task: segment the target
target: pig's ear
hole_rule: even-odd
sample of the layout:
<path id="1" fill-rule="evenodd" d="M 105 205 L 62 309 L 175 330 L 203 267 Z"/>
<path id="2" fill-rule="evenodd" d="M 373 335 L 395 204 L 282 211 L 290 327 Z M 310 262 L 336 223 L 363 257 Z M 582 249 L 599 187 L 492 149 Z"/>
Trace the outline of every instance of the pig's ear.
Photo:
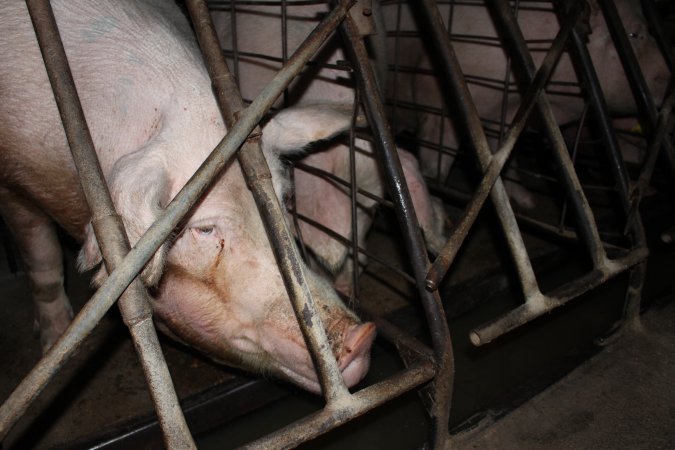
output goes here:
<path id="1" fill-rule="evenodd" d="M 111 194 L 117 211 L 122 218 L 131 246 L 135 244 L 164 209 L 170 200 L 170 181 L 166 171 L 159 162 L 138 152 L 120 159 L 115 165 L 109 181 Z M 81 270 L 91 269 L 101 262 L 101 253 L 91 225 L 87 225 L 85 241 L 78 257 L 78 264 Z M 141 272 L 141 277 L 146 284 L 150 286 L 156 285 L 162 274 L 168 249 L 168 244 L 164 243 Z M 106 269 L 102 267 L 94 278 L 94 283 L 99 286 L 106 278 Z"/>
<path id="2" fill-rule="evenodd" d="M 267 154 L 273 153 L 277 155 L 299 153 L 309 145 L 313 143 L 331 138 L 349 129 L 352 122 L 352 106 L 345 104 L 316 104 L 284 109 L 271 118 L 263 128 L 262 144 Z M 361 116 L 357 116 L 357 124 L 361 126 L 365 119 Z"/>

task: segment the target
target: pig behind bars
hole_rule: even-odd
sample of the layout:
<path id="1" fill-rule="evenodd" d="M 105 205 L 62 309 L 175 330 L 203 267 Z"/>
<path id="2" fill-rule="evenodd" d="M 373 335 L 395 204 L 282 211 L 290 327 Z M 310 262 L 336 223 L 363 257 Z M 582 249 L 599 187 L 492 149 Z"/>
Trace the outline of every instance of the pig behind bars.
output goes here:
<path id="1" fill-rule="evenodd" d="M 260 5 L 246 2 L 233 2 L 222 5 L 212 5 L 212 15 L 221 44 L 238 79 L 243 98 L 253 99 L 272 78 L 282 65 L 282 56 L 291 54 L 309 34 L 328 9 L 328 2 L 313 4 Z M 313 115 L 312 111 L 328 108 L 349 114 L 354 105 L 354 84 L 340 36 L 336 35 L 324 45 L 313 60 L 290 86 L 285 97 L 277 102 L 278 107 L 292 105 L 295 113 Z M 294 168 L 296 212 L 347 239 L 351 237 L 351 203 L 349 190 L 338 183 L 310 171 Z M 399 155 L 418 219 L 430 252 L 437 252 L 444 243 L 445 215 L 440 203 L 430 197 L 416 159 L 409 153 L 399 149 Z M 336 288 L 348 294 L 352 286 L 352 265 L 348 247 L 310 223 L 299 220 L 299 234 L 312 251 L 322 267 L 332 274 Z M 309 154 L 303 153 L 296 157 L 301 163 L 349 182 L 349 147 L 345 144 L 336 141 L 326 143 Z M 384 197 L 385 184 L 373 155 L 373 144 L 357 137 L 355 141 L 356 152 L 357 187 L 379 197 Z M 386 37 L 378 2 L 373 0 L 371 9 L 375 34 L 367 39 L 374 69 L 381 83 L 386 79 Z M 360 247 L 364 247 L 366 234 L 371 224 L 376 202 L 367 196 L 357 195 L 357 240 Z M 293 129 L 295 121 L 283 120 L 276 124 L 288 130 Z M 282 27 L 284 17 L 286 21 L 285 41 Z M 360 262 L 365 264 L 365 258 L 360 254 Z"/>
<path id="2" fill-rule="evenodd" d="M 123 0 L 99 2 L 56 0 L 52 4 L 87 121 L 111 195 L 133 245 L 227 132 L 187 19 L 173 2 Z M 140 274 L 151 290 L 155 321 L 172 336 L 229 365 L 275 374 L 315 393 L 320 391 L 314 367 L 290 304 L 259 214 L 236 161 L 232 160 L 170 240 L 163 245 Z M 56 223 L 84 244 L 77 261 L 82 269 L 95 268 L 102 260 L 89 220 L 89 216 L 25 4 L 14 0 L 4 4 L 0 37 L 0 211 L 18 244 L 32 289 L 43 349 L 47 350 L 65 328 L 73 314 L 63 288 L 62 254 L 55 231 Z M 308 270 L 307 279 L 345 381 L 351 387 L 368 371 L 370 347 L 375 334 L 374 325 L 360 322 L 341 302 L 327 280 Z M 349 119 L 324 122 L 314 116 L 303 116 L 302 134 L 264 133 L 262 145 L 269 156 L 295 150 L 313 141 L 327 138 L 349 126 Z M 284 185 L 280 165 L 272 160 L 271 166 L 277 187 Z M 96 278 L 100 283 L 104 275 L 102 268 Z M 275 120 L 284 121 L 283 111 Z"/>
<path id="3" fill-rule="evenodd" d="M 452 17 L 450 32 L 455 36 L 452 43 L 476 106 L 492 146 L 496 147 L 503 106 L 506 115 L 505 122 L 510 123 L 521 99 L 515 83 L 517 72 L 507 65 L 507 51 L 499 41 L 496 26 L 484 2 L 460 2 L 452 5 L 452 15 L 447 4 L 440 7 L 441 15 L 447 23 L 448 17 Z M 441 109 L 449 96 L 441 78 L 435 75 L 433 62 L 434 54 L 430 44 L 411 31 L 417 31 L 412 4 L 403 4 L 399 16 L 397 3 L 393 2 L 383 10 L 387 29 L 391 31 L 398 29 L 404 32 L 397 38 L 390 34 L 389 63 L 407 68 L 390 77 L 390 90 L 400 103 L 410 102 L 428 110 L 432 108 Z M 590 1 L 589 33 L 587 46 L 592 57 L 611 115 L 635 115 L 637 110 L 617 53 L 599 7 L 595 1 Z M 656 43 L 650 35 L 638 0 L 618 0 L 616 4 L 647 82 L 655 99 L 662 99 L 670 75 Z M 517 18 L 536 65 L 542 62 L 549 43 L 558 32 L 559 24 L 551 4 L 544 2 L 520 2 Z M 442 144 L 445 148 L 456 149 L 462 145 L 463 136 L 458 123 L 434 113 L 413 111 L 399 108 L 396 116 L 402 128 L 407 128 L 423 141 Z M 578 79 L 569 55 L 565 52 L 552 75 L 551 81 L 574 84 L 550 85 L 548 96 L 557 122 L 562 125 L 578 120 L 582 113 L 584 102 L 576 86 Z M 443 182 L 447 177 L 456 156 L 423 145 L 419 151 L 423 174 Z M 513 199 L 524 208 L 534 207 L 534 199 L 531 193 L 517 185 L 506 185 Z M 510 82 L 508 94 L 504 103 L 503 87 L 505 79 Z"/>

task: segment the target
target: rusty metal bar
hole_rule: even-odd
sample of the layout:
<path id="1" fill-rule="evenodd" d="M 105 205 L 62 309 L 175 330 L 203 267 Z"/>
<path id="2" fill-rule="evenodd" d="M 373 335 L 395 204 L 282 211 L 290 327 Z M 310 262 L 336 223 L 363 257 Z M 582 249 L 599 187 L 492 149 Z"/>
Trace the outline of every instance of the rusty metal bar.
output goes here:
<path id="1" fill-rule="evenodd" d="M 426 24 L 425 28 L 432 33 L 439 52 L 439 62 L 449 89 L 453 95 L 455 102 L 449 107 L 457 113 L 467 131 L 468 136 L 477 156 L 482 172 L 486 170 L 492 155 L 478 112 L 472 100 L 468 87 L 437 8 L 433 0 L 422 0 L 420 4 Z M 490 192 L 490 196 L 498 217 L 522 286 L 524 296 L 540 294 L 539 287 L 511 206 L 500 176 L 495 183 L 493 188 Z"/>
<path id="2" fill-rule="evenodd" d="M 317 28 L 314 33 L 322 37 L 300 47 L 252 104 L 242 112 L 236 125 L 232 128 L 158 218 L 123 259 L 73 320 L 69 327 L 59 340 L 22 381 L 0 408 L 0 437 L 3 437 L 52 377 L 65 363 L 98 322 L 136 276 L 196 202 L 207 188 L 212 180 L 224 167 L 282 92 L 340 22 L 346 11 L 339 9 L 332 12 Z"/>
<path id="3" fill-rule="evenodd" d="M 629 268 L 643 261 L 648 256 L 648 250 L 643 247 L 632 251 L 623 257 L 607 261 L 605 265 L 596 268 L 587 274 L 569 283 L 563 285 L 548 294 L 529 297 L 525 303 L 501 317 L 471 331 L 470 336 L 471 342 L 477 346 L 486 344 L 498 337 L 566 303 L 587 291 L 596 287 Z"/>
<path id="4" fill-rule="evenodd" d="M 564 49 L 571 32 L 583 10 L 578 6 L 571 13 L 564 25 L 559 32 L 523 98 L 521 103 L 513 119 L 512 124 L 503 141 L 501 148 L 492 156 L 487 168 L 484 172 L 481 182 L 459 220 L 454 226 L 450 237 L 427 273 L 425 285 L 428 290 L 436 290 L 444 277 L 475 221 L 487 197 L 511 153 L 518 138 L 525 127 L 527 119 L 535 104 L 536 100 L 546 85 Z"/>
<path id="5" fill-rule="evenodd" d="M 363 389 L 352 395 L 351 401 L 346 404 L 337 404 L 333 407 L 328 406 L 320 411 L 285 427 L 274 433 L 252 442 L 241 448 L 246 449 L 287 449 L 294 448 L 304 442 L 329 431 L 373 409 L 430 380 L 435 377 L 445 376 L 444 372 L 437 372 L 433 363 L 421 362 L 406 369 L 375 385 Z M 441 448 L 442 442 L 438 442 L 436 448 Z"/>
<path id="6" fill-rule="evenodd" d="M 260 132 L 257 128 L 253 135 L 243 146 L 238 156 L 247 183 L 253 194 L 270 239 L 275 256 L 299 324 L 315 364 L 326 401 L 328 405 L 345 400 L 350 396 L 337 364 L 320 317 L 317 313 L 313 298 L 305 279 L 301 258 L 285 220 L 282 209 L 272 184 L 270 172 L 259 142 Z M 227 126 L 231 127 L 235 124 L 237 116 L 245 107 L 235 81 L 230 73 L 222 53 L 206 2 L 202 0 L 188 0 L 186 4 L 193 23 L 212 82 Z M 345 15 L 348 6 L 346 3 L 336 8 L 338 15 Z M 322 36 L 312 33 L 306 41 L 319 40 Z"/>
<path id="7" fill-rule="evenodd" d="M 83 191 L 92 216 L 92 223 L 107 269 L 112 271 L 116 265 L 128 252 L 130 247 L 123 224 L 115 209 L 99 163 L 80 102 L 51 6 L 48 0 L 26 0 L 27 6 L 64 128 Z M 140 280 L 135 279 L 120 299 L 119 307 L 125 323 L 129 329 L 142 366 L 163 434 L 165 444 L 171 448 L 196 448 L 185 420 L 154 328 L 148 294 Z M 12 413 L 18 419 L 27 403 L 23 402 Z M 62 345 L 58 345 L 54 352 L 60 352 Z M 9 428 L 3 427 L 3 435 Z"/>
<path id="8" fill-rule="evenodd" d="M 424 289 L 424 280 L 429 263 L 424 242 L 404 176 L 391 131 L 387 122 L 376 78 L 362 36 L 351 14 L 343 21 L 342 30 L 355 71 L 357 82 L 373 134 L 379 138 L 376 142 L 376 149 L 386 177 L 389 193 L 394 201 L 396 215 L 404 237 L 404 242 L 412 265 L 418 291 L 424 309 L 432 340 L 435 359 L 439 376 L 435 378 L 433 388 L 434 401 L 431 413 L 434 424 L 434 441 L 438 447 L 448 438 L 448 419 L 454 379 L 454 363 L 450 336 L 442 304 L 437 293 L 430 293 Z"/>

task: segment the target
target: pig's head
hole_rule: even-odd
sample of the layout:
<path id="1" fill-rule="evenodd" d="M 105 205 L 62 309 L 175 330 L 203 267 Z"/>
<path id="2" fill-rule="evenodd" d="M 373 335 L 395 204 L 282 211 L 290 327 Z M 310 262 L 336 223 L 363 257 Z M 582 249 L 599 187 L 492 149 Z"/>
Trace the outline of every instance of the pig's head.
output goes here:
<path id="1" fill-rule="evenodd" d="M 634 100 L 618 54 L 600 8 L 596 0 L 588 0 L 591 7 L 590 25 L 591 29 L 588 46 L 611 113 L 618 115 L 636 115 L 637 108 Z M 664 96 L 667 85 L 671 75 L 655 40 L 649 32 L 648 25 L 642 11 L 640 0 L 617 0 L 616 6 L 646 82 L 657 105 L 659 105 Z"/>
<path id="2" fill-rule="evenodd" d="M 224 171 L 186 220 L 181 229 L 150 263 L 142 275 L 146 284 L 152 285 L 154 318 L 167 334 L 206 353 L 215 360 L 244 369 L 277 375 L 313 392 L 321 392 L 313 363 L 298 324 L 255 202 L 244 180 L 238 163 L 234 161 Z M 349 387 L 360 381 L 368 370 L 370 347 L 375 335 L 375 326 L 370 323 L 363 324 L 341 301 L 332 287 L 326 280 L 304 267 L 307 282 L 345 381 Z M 350 116 L 344 108 L 312 107 L 305 113 L 301 110 L 279 113 L 263 130 L 263 144 L 278 195 L 282 197 L 287 186 L 279 154 L 300 151 L 309 143 L 328 138 L 350 126 Z M 129 208 L 122 208 L 131 242 L 137 240 L 177 189 L 168 170 L 160 177 L 154 177 L 144 161 L 134 161 L 129 170 L 138 175 L 134 195 L 141 197 L 134 204 L 139 209 L 133 217 L 127 217 Z M 99 258 L 93 236 L 91 232 L 80 259 L 91 264 Z M 113 193 L 119 191 L 113 178 Z"/>

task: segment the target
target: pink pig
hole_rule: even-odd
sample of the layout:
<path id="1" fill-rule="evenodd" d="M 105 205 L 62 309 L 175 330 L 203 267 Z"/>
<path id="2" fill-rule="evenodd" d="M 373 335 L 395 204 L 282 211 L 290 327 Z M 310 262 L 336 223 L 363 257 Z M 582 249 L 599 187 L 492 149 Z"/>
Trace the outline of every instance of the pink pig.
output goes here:
<path id="1" fill-rule="evenodd" d="M 226 133 L 199 51 L 186 18 L 173 2 L 121 0 L 100 2 L 54 0 L 52 4 L 86 117 L 112 197 L 133 245 Z M 275 374 L 313 392 L 320 392 L 315 369 L 292 310 L 261 219 L 236 159 L 221 174 L 172 239 L 164 244 L 142 272 L 142 280 L 153 289 L 152 305 L 158 325 L 174 337 L 225 363 L 251 370 Z M 78 261 L 83 270 L 97 267 L 101 258 L 68 147 L 32 27 L 23 2 L 8 2 L 0 19 L 0 178 L 0 212 L 18 243 L 33 290 L 43 349 L 47 350 L 66 327 L 72 314 L 63 286 L 62 256 L 55 230 L 56 224 L 84 243 Z M 370 348 L 376 332 L 373 323 L 363 323 L 343 305 L 328 281 L 306 268 L 307 281 L 348 387 L 360 381 L 368 370 Z M 327 122 L 303 117 L 304 136 L 264 132 L 262 144 L 268 157 L 298 150 L 313 141 L 329 138 L 348 127 L 349 120 Z M 277 189 L 285 187 L 280 164 L 272 159 L 270 165 Z M 270 125 L 285 120 L 283 112 Z M 96 280 L 104 276 L 102 268 Z"/>

